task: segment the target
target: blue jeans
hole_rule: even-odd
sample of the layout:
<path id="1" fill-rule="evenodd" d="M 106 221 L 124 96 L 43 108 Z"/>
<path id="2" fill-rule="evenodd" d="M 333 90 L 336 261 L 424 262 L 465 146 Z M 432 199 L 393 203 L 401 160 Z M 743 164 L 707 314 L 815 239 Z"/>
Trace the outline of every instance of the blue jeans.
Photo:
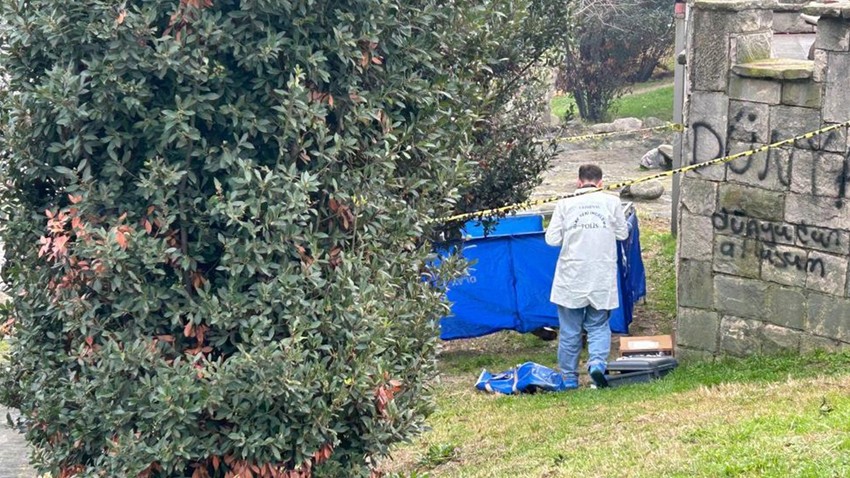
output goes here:
<path id="1" fill-rule="evenodd" d="M 591 306 L 578 309 L 571 309 L 557 306 L 560 324 L 558 355 L 558 362 L 561 373 L 566 378 L 577 378 L 579 358 L 582 346 L 581 341 L 581 332 L 583 327 L 586 331 L 588 338 L 588 349 L 589 353 L 588 368 L 595 365 L 600 365 L 605 369 L 610 351 L 611 335 L 608 310 L 597 310 Z"/>

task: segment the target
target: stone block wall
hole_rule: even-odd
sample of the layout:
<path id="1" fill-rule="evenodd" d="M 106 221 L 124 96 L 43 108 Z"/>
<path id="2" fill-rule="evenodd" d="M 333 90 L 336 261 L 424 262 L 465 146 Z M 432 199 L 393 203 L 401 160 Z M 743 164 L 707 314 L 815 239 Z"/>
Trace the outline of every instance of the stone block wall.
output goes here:
<path id="1" fill-rule="evenodd" d="M 679 212 L 677 353 L 682 359 L 850 347 L 850 148 L 846 126 L 820 137 L 686 174 L 682 179 Z M 850 2 L 806 7 L 809 12 L 820 16 L 814 61 L 770 59 L 773 18 L 772 5 L 758 1 L 698 0 L 693 4 L 689 24 L 684 163 L 694 164 L 753 148 L 850 119 Z"/>

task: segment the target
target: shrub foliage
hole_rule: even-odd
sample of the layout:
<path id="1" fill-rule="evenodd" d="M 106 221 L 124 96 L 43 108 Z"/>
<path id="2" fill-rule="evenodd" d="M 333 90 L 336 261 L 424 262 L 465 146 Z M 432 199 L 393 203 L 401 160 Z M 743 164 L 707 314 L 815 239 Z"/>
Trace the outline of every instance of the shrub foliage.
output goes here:
<path id="1" fill-rule="evenodd" d="M 448 212 L 466 170 L 461 154 L 474 115 L 458 107 L 463 79 L 447 70 L 443 54 L 451 39 L 439 34 L 450 10 L 432 1 L 141 0 L 120 2 L 109 0 L 24 0 L 2 2 L 6 44 L 3 61 L 8 81 L 4 120 L 5 161 L 3 200 L 8 264 L 4 278 L 15 298 L 9 312 L 15 337 L 11 368 L 3 373 L 3 401 L 23 410 L 37 467 L 56 476 L 159 477 L 367 476 L 392 444 L 418 431 L 430 407 L 423 384 L 434 372 L 435 320 L 446 311 L 441 292 L 421 279 L 429 251 L 422 243 L 427 218 Z"/>
<path id="2" fill-rule="evenodd" d="M 4 328 L 15 332 L 9 367 L 0 371 L 0 401 L 21 409 L 37 467 L 55 476 L 218 477 L 372 476 L 392 445 L 420 431 L 431 406 L 426 383 L 434 374 L 435 323 L 447 310 L 440 284 L 458 270 L 454 260 L 430 267 L 431 217 L 525 199 L 554 151 L 543 136 L 544 82 L 533 74 L 564 28 L 553 28 L 553 2 L 492 0 L 484 3 L 384 0 L 301 1 L 275 0 L 21 0 L 0 3 L 5 26 L 2 62 L 8 85 L 3 97 L 2 207 L 7 263 L 4 276 L 14 298 Z"/>

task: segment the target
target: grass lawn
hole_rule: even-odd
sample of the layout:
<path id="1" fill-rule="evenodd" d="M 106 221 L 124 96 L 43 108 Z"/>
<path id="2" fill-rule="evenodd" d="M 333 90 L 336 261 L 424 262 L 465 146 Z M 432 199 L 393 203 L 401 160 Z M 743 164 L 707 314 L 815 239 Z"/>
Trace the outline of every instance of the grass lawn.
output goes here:
<path id="1" fill-rule="evenodd" d="M 626 95 L 615 101 L 611 113 L 611 119 L 630 117 L 642 118 L 655 117 L 667 121 L 672 121 L 673 99 L 673 84 L 668 84 L 670 80 L 662 80 L 661 84 L 653 82 L 641 85 L 641 89 L 648 87 L 653 87 L 646 91 Z M 562 119 L 570 107 L 576 105 L 571 96 L 567 95 L 553 97 L 551 105 L 552 114 Z"/>
<path id="2" fill-rule="evenodd" d="M 409 444 L 396 448 L 388 468 L 399 477 L 519 477 L 626 476 L 630 477 L 743 476 L 850 476 L 850 353 L 755 358 L 683 365 L 665 379 L 650 383 L 605 390 L 582 389 L 572 392 L 518 396 L 493 396 L 475 391 L 472 387 L 482 367 L 496 372 L 528 360 L 554 367 L 556 344 L 512 332 L 475 339 L 444 343 L 440 359 L 442 378 L 435 388 L 437 411 L 428 422 L 433 429 Z M 644 250 L 658 249 L 657 255 L 644 257 L 650 284 L 659 281 L 637 313 L 635 326 L 653 313 L 656 327 L 672 327 L 675 280 L 671 278 L 673 239 L 649 221 L 644 221 L 641 228 Z"/>

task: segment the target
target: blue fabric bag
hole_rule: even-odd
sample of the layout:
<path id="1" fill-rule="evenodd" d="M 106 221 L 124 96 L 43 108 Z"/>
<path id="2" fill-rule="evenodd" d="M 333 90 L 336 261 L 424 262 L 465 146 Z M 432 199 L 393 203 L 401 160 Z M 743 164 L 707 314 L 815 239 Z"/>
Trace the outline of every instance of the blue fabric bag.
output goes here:
<path id="1" fill-rule="evenodd" d="M 485 369 L 481 373 L 475 385 L 478 390 L 508 395 L 526 393 L 533 393 L 541 391 L 565 391 L 565 386 L 562 375 L 556 371 L 533 362 L 526 362 L 506 371 L 494 375 Z"/>

